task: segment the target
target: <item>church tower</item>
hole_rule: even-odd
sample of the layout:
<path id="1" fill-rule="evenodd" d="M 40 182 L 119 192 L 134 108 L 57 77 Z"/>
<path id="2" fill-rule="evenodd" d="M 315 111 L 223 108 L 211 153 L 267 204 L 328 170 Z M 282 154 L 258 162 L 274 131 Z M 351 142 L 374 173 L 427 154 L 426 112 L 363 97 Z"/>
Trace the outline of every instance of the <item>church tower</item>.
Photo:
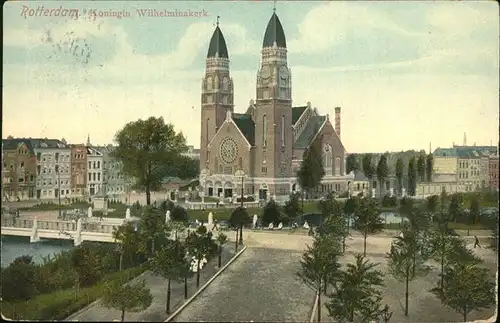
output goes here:
<path id="1" fill-rule="evenodd" d="M 274 11 L 266 28 L 264 36 L 260 68 L 257 74 L 256 99 L 255 122 L 255 176 L 273 178 L 291 176 L 291 165 L 293 144 L 292 121 L 291 72 L 287 64 L 287 52 L 285 34 L 281 22 Z"/>
<path id="2" fill-rule="evenodd" d="M 229 58 L 225 40 L 220 28 L 217 16 L 217 25 L 211 38 L 206 60 L 206 71 L 202 81 L 201 108 L 201 131 L 200 154 L 200 169 L 202 170 L 208 167 L 209 155 L 207 148 L 208 145 L 224 121 L 228 110 L 233 112 L 234 108 L 234 95 L 233 82 L 230 76 L 229 65 Z"/>

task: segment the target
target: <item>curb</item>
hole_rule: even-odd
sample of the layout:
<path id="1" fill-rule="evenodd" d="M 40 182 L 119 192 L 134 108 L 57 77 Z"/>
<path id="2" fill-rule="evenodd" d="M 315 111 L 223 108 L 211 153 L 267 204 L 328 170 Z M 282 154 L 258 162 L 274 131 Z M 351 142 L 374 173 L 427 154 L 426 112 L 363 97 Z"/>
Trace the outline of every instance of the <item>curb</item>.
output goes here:
<path id="1" fill-rule="evenodd" d="M 315 320 L 316 313 L 317 309 L 319 294 L 320 293 L 316 293 L 314 304 L 312 310 L 312 311 L 309 322 L 314 322 Z"/>
<path id="2" fill-rule="evenodd" d="M 98 298 L 98 299 L 81 309 L 64 319 L 64 321 L 77 321 L 72 319 L 74 318 L 74 317 L 82 313 L 87 310 L 96 306 L 101 300 L 101 298 Z M 147 273 L 150 270 L 147 270 L 138 276 L 130 280 L 129 282 L 136 281 L 134 280 L 138 279 Z"/>
<path id="3" fill-rule="evenodd" d="M 172 314 L 163 322 L 168 322 L 172 320 L 200 294 L 211 284 L 213 280 L 214 280 L 233 262 L 247 249 L 247 246 L 243 246 L 245 247 L 242 249 L 236 254 L 220 269 L 200 288 L 199 288 L 197 292 L 195 292 L 193 296 L 192 296 Z"/>

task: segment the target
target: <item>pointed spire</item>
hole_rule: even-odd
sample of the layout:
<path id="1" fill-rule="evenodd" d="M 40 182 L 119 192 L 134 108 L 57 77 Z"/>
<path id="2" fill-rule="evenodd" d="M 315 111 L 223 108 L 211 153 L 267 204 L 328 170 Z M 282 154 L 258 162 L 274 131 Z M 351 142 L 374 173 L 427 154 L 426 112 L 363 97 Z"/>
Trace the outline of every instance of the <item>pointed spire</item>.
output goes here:
<path id="1" fill-rule="evenodd" d="M 278 46 L 276 47 L 286 48 L 286 39 L 284 31 L 281 23 L 278 17 L 275 12 L 275 6 L 271 17 L 266 28 L 263 43 L 263 48 L 271 47 Z"/>
<path id="2" fill-rule="evenodd" d="M 219 27 L 219 20 L 220 16 L 217 16 L 216 27 L 214 32 L 211 38 L 207 55 L 207 58 L 229 58 L 228 53 L 228 52 L 225 40 L 220 28 Z"/>
<path id="3" fill-rule="evenodd" d="M 85 145 L 90 146 L 91 145 L 90 140 L 90 135 L 88 134 L 87 140 L 87 144 Z"/>

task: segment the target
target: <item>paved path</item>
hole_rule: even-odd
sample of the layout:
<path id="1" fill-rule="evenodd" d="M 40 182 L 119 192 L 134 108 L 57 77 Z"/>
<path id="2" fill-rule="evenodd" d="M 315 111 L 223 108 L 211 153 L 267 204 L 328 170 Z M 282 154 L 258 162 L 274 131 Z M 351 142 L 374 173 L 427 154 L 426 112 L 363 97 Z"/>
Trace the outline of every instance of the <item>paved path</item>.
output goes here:
<path id="1" fill-rule="evenodd" d="M 125 317 L 125 321 L 140 322 L 163 322 L 168 316 L 165 312 L 166 306 L 167 280 L 148 271 L 142 276 L 137 279 L 145 279 L 148 287 L 149 287 L 153 296 L 153 301 L 150 307 L 141 312 L 135 313 L 126 312 Z M 108 322 L 121 319 L 121 312 L 115 309 L 109 309 L 103 306 L 99 302 L 89 306 L 81 312 L 75 315 L 68 317 L 66 321 L 80 320 L 78 321 Z M 171 289 L 171 314 L 184 302 L 184 283 L 172 282 Z M 217 265 L 217 258 L 215 258 L 202 269 L 200 280 L 200 286 L 207 282 L 218 270 Z M 196 275 L 188 281 L 188 297 L 191 297 L 196 291 Z M 234 254 L 234 248 L 226 248 L 223 255 L 223 266 Z"/>
<path id="2" fill-rule="evenodd" d="M 289 250 L 256 248 L 249 248 L 231 265 L 189 305 L 175 318 L 174 322 L 191 322 L 195 321 L 216 322 L 234 322 L 243 321 L 266 322 L 308 322 L 314 300 L 314 292 L 296 278 L 295 273 L 299 269 L 300 253 Z"/>

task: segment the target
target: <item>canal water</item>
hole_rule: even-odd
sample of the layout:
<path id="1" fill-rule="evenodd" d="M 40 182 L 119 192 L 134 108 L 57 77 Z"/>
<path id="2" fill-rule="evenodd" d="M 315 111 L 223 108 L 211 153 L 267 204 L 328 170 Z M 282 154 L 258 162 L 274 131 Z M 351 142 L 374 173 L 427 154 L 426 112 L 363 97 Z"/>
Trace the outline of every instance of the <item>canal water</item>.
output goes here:
<path id="1" fill-rule="evenodd" d="M 29 237 L 1 236 L 1 267 L 6 267 L 17 258 L 24 255 L 32 256 L 35 263 L 41 263 L 45 257 L 59 253 L 59 252 L 73 248 L 73 241 L 55 240 L 43 240 L 43 239 L 36 243 L 30 243 Z"/>

